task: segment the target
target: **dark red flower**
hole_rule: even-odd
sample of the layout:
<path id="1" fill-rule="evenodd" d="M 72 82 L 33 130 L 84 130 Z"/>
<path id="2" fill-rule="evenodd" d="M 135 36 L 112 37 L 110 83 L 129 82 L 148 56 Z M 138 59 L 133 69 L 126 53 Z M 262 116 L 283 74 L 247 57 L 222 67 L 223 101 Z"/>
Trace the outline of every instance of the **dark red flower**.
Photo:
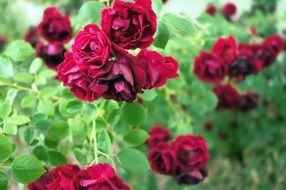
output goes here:
<path id="1" fill-rule="evenodd" d="M 166 84 L 168 79 L 173 78 L 175 78 L 179 76 L 177 72 L 178 68 L 178 62 L 173 58 L 169 56 L 165 57 L 164 57 L 157 52 L 155 51 L 150 51 L 146 49 L 142 49 L 137 56 L 137 58 L 139 61 L 139 65 L 145 70 L 146 74 L 146 82 L 144 87 L 142 88 L 147 89 L 157 88 L 161 87 Z"/>
<path id="2" fill-rule="evenodd" d="M 228 70 L 228 75 L 237 79 L 237 81 L 243 81 L 245 78 L 247 76 L 256 72 L 254 71 L 256 70 L 253 64 L 247 59 L 240 57 L 242 58 L 238 58 L 229 65 Z"/>
<path id="3" fill-rule="evenodd" d="M 263 45 L 269 48 L 270 49 L 273 56 L 273 58 L 274 56 L 276 60 L 276 58 L 281 51 L 282 51 L 284 47 L 284 43 L 282 38 L 278 35 L 273 35 L 275 36 L 270 36 L 266 38 L 265 39 L 263 43 Z"/>
<path id="4" fill-rule="evenodd" d="M 227 19 L 231 19 L 231 17 L 233 17 L 236 13 L 237 9 L 235 4 L 231 3 L 226 3 L 223 8 L 222 13 Z"/>
<path id="5" fill-rule="evenodd" d="M 176 169 L 175 155 L 172 149 L 168 144 L 164 142 L 160 142 L 160 143 L 153 147 L 148 154 L 148 158 L 150 162 L 151 168 L 152 170 L 157 172 L 161 174 L 170 175 L 175 174 L 173 173 L 177 170 Z"/>
<path id="6" fill-rule="evenodd" d="M 215 6 L 211 4 L 212 5 L 208 5 L 205 11 L 207 13 L 212 16 L 214 16 L 216 14 L 217 10 Z"/>
<path id="7" fill-rule="evenodd" d="M 195 58 L 194 71 L 195 75 L 201 80 L 206 82 L 217 83 L 223 80 L 226 75 L 226 69 L 223 63 L 223 62 L 217 55 L 203 51 Z"/>
<path id="8" fill-rule="evenodd" d="M 57 66 L 65 59 L 64 54 L 66 51 L 63 45 L 51 43 L 47 45 L 42 44 L 44 43 L 38 42 L 36 46 L 36 53 L 38 57 L 42 58 L 45 64 L 52 69 L 56 70 Z"/>
<path id="9" fill-rule="evenodd" d="M 152 129 L 149 131 L 149 135 L 150 135 L 147 141 L 147 143 L 150 148 L 155 147 L 161 142 L 166 142 L 170 139 L 171 135 L 169 130 L 160 125 L 156 124 L 158 125 L 154 125 Z"/>
<path id="10" fill-rule="evenodd" d="M 101 69 L 102 66 L 106 64 L 109 59 L 111 55 L 111 43 L 109 39 L 104 32 L 99 29 L 97 25 L 93 24 L 88 24 L 90 25 L 85 26 L 83 30 L 84 31 L 79 32 L 75 38 L 74 44 L 72 45 L 72 49 L 74 57 L 77 63 L 80 67 L 80 68 L 88 71 L 92 71 Z"/>
<path id="11" fill-rule="evenodd" d="M 212 51 L 212 53 L 216 55 L 221 58 L 224 62 L 225 64 L 229 64 L 233 62 L 236 59 L 237 55 L 237 46 L 235 38 L 232 36 L 231 36 L 227 38 L 219 38 L 215 43 L 213 46 Z"/>
<path id="12" fill-rule="evenodd" d="M 108 164 L 96 164 L 80 171 L 76 176 L 75 179 L 77 187 L 76 189 L 82 190 L 86 189 L 91 190 L 131 190 L 131 188 L 121 179 L 117 176 L 113 168 Z"/>
<path id="13" fill-rule="evenodd" d="M 230 71 L 230 76 L 244 79 L 245 76 L 249 74 L 255 74 L 262 70 L 263 68 L 263 61 L 259 60 L 258 56 L 256 56 L 257 52 L 261 51 L 259 50 L 261 46 L 258 44 L 252 44 L 244 43 L 240 43 L 239 46 L 239 53 L 238 58 L 239 62 L 233 63 L 230 66 L 229 73 Z"/>
<path id="14" fill-rule="evenodd" d="M 207 173 L 208 173 L 206 168 L 204 167 L 200 168 L 199 168 L 192 170 L 184 172 L 180 172 L 176 175 L 174 177 L 178 184 L 190 185 L 194 185 L 199 183 L 203 181 L 207 177 Z"/>
<path id="15" fill-rule="evenodd" d="M 71 52 L 66 52 L 65 55 L 65 60 L 59 65 L 57 69 L 58 71 L 58 79 L 62 81 L 65 86 L 68 86 L 75 96 L 85 101 L 93 101 L 97 99 L 101 96 L 101 94 L 93 91 L 90 89 L 90 85 L 93 83 L 93 79 L 88 75 L 83 73 L 80 69 L 79 67 L 74 60 L 73 55 Z"/>
<path id="16" fill-rule="evenodd" d="M 247 93 L 241 96 L 238 102 L 237 108 L 241 111 L 244 112 L 246 112 L 256 108 L 258 104 L 259 99 L 259 95 L 255 93 L 249 92 L 247 92 Z"/>
<path id="17" fill-rule="evenodd" d="M 74 180 L 75 176 L 80 170 L 80 168 L 79 167 L 75 165 L 69 164 L 70 165 L 62 166 L 58 166 L 53 169 L 50 173 L 51 177 L 51 181 L 50 182 L 47 186 L 48 190 L 75 190 L 75 185 Z"/>
<path id="18" fill-rule="evenodd" d="M 65 43 L 69 41 L 72 37 L 72 29 L 69 17 L 68 16 L 64 16 L 60 13 L 56 7 L 50 7 L 45 10 L 44 13 L 42 22 L 39 24 L 38 28 L 40 35 L 50 42 L 61 43 Z"/>
<path id="19" fill-rule="evenodd" d="M 102 11 L 101 25 L 103 29 L 113 42 L 122 47 L 127 49 L 146 48 L 154 41 L 153 36 L 156 31 L 156 27 L 157 25 L 156 20 L 156 16 L 152 9 L 152 4 L 151 0 L 138 0 L 134 2 L 125 2 L 121 0 L 116 0 L 112 8 L 107 8 Z"/>
<path id="20" fill-rule="evenodd" d="M 31 26 L 27 32 L 24 37 L 25 41 L 30 43 L 33 46 L 31 47 L 35 47 L 37 43 L 38 41 L 39 43 L 39 39 L 38 28 L 36 26 L 32 26 L 32 28 Z"/>
<path id="21" fill-rule="evenodd" d="M 180 172 L 181 172 L 188 171 L 186 172 L 192 171 L 199 168 L 204 167 L 209 159 L 209 154 L 205 141 L 202 137 L 189 135 L 184 135 L 177 137 L 172 144 L 172 147 L 174 151 L 175 155 L 176 162 L 179 168 Z"/>
<path id="22" fill-rule="evenodd" d="M 274 54 L 270 48 L 270 47 L 267 46 L 262 44 L 252 44 L 254 59 L 256 62 L 256 64 L 263 68 L 271 66 L 277 57 L 277 54 Z"/>
<path id="23" fill-rule="evenodd" d="M 215 87 L 213 91 L 217 95 L 218 99 L 218 109 L 230 109 L 235 108 L 239 100 L 239 94 L 235 88 L 230 84 L 222 84 L 224 85 L 219 85 Z"/>
<path id="24" fill-rule="evenodd" d="M 51 181 L 51 177 L 50 173 L 46 173 L 44 174 L 37 180 L 32 183 L 28 184 L 28 186 L 27 186 L 29 190 L 48 190 L 47 186 L 50 182 Z"/>

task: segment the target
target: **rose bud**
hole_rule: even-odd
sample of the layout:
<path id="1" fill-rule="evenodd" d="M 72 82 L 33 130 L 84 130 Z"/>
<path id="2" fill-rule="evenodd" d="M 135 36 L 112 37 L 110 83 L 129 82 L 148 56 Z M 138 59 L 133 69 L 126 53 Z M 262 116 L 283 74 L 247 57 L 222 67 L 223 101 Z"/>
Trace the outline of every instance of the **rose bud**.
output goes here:
<path id="1" fill-rule="evenodd" d="M 74 189 L 78 189 L 99 190 L 131 190 L 131 188 L 121 179 L 117 176 L 113 168 L 108 164 L 96 164 L 80 171 L 76 176 L 75 179 L 76 188 Z"/>
<path id="2" fill-rule="evenodd" d="M 247 93 L 241 96 L 238 102 L 237 108 L 241 111 L 243 112 L 247 112 L 251 110 L 256 108 L 258 104 L 259 99 L 259 95 L 255 93 L 249 92 L 247 92 Z"/>
<path id="3" fill-rule="evenodd" d="M 216 14 L 217 10 L 215 6 L 211 4 L 212 5 L 208 5 L 205 11 L 207 13 L 212 16 L 214 16 Z"/>
<path id="4" fill-rule="evenodd" d="M 176 167 L 175 157 L 174 153 L 172 149 L 168 144 L 164 142 L 161 142 L 152 148 L 148 154 L 148 158 L 150 162 L 151 168 L 152 170 L 165 175 L 171 175 L 175 173 Z"/>
<path id="5" fill-rule="evenodd" d="M 166 84 L 168 79 L 175 78 L 179 76 L 177 72 L 178 68 L 178 62 L 173 58 L 169 56 L 165 57 L 164 57 L 157 52 L 155 51 L 150 51 L 146 49 L 144 49 L 139 52 L 140 53 L 136 56 L 139 61 L 139 65 L 145 70 L 146 74 L 146 82 L 144 87 L 142 88 L 147 89 L 157 88 L 161 87 Z"/>
<path id="6" fill-rule="evenodd" d="M 236 13 L 237 11 L 236 5 L 232 3 L 226 3 L 223 8 L 222 13 L 226 18 L 230 20 Z"/>
<path id="7" fill-rule="evenodd" d="M 209 159 L 209 154 L 205 141 L 202 137 L 189 135 L 182 135 L 178 137 L 177 137 L 172 144 L 172 147 L 174 151 L 175 155 L 175 159 L 180 171 L 190 171 L 199 168 L 204 167 Z"/>
<path id="8" fill-rule="evenodd" d="M 39 41 L 39 36 L 37 27 L 33 26 L 32 27 L 31 26 L 27 32 L 24 37 L 25 41 L 30 43 L 32 46 L 33 47 L 35 48 L 36 45 Z"/>
<path id="9" fill-rule="evenodd" d="M 50 173 L 46 173 L 44 174 L 40 177 L 40 178 L 33 182 L 29 184 L 27 185 L 29 186 L 27 186 L 29 190 L 48 190 L 47 186 L 50 182 L 51 178 L 51 174 Z"/>
<path id="10" fill-rule="evenodd" d="M 217 83 L 223 80 L 226 75 L 226 69 L 223 63 L 223 62 L 217 55 L 203 51 L 195 58 L 194 68 L 194 72 L 197 77 L 201 80 L 207 82 L 213 83 Z"/>
<path id="11" fill-rule="evenodd" d="M 66 52 L 65 55 L 65 60 L 59 65 L 57 69 L 58 73 L 58 79 L 62 81 L 64 85 L 69 87 L 72 93 L 77 97 L 85 101 L 93 101 L 97 99 L 101 96 L 101 94 L 95 92 L 90 89 L 90 86 L 93 81 L 88 75 L 84 75 L 81 71 L 79 67 L 74 60 L 73 55 L 71 52 Z"/>
<path id="12" fill-rule="evenodd" d="M 76 174 L 80 171 L 80 169 L 79 167 L 75 165 L 69 164 L 70 165 L 62 166 L 58 166 L 51 171 L 50 173 L 51 177 L 51 181 L 50 182 L 47 186 L 48 190 L 60 190 L 58 189 L 66 190 L 75 189 L 74 179 Z"/>
<path id="13" fill-rule="evenodd" d="M 112 8 L 107 8 L 102 11 L 101 22 L 102 29 L 106 32 L 105 33 L 112 39 L 110 40 L 123 48 L 127 49 L 146 48 L 150 46 L 154 39 L 153 36 L 155 34 L 157 25 L 156 20 L 156 16 L 152 8 L 152 4 L 151 0 L 137 0 L 134 2 L 125 2 L 121 0 L 116 0 Z"/>
<path id="14" fill-rule="evenodd" d="M 217 108 L 220 109 L 230 109 L 235 108 L 239 100 L 239 94 L 237 90 L 230 84 L 225 84 L 223 85 L 218 85 L 214 88 L 213 92 L 217 95 L 218 99 L 218 104 Z"/>
<path id="15" fill-rule="evenodd" d="M 38 42 L 36 46 L 36 53 L 38 57 L 42 58 L 45 64 L 50 68 L 56 70 L 57 66 L 65 59 L 64 54 L 66 51 L 64 47 L 62 45 L 51 43 L 47 45 L 42 44 L 44 43 Z"/>
<path id="16" fill-rule="evenodd" d="M 270 36 L 268 37 L 264 40 L 263 45 L 269 48 L 270 49 L 273 56 L 276 60 L 276 58 L 281 51 L 282 51 L 284 47 L 284 43 L 282 38 L 278 35 L 273 35 L 275 36 Z"/>
<path id="17" fill-rule="evenodd" d="M 202 168 L 200 168 L 189 171 L 184 172 L 180 172 L 176 175 L 175 176 L 175 180 L 176 180 L 178 184 L 191 185 L 195 185 L 203 181 L 207 177 L 207 173 L 208 173 L 206 168 L 204 167 Z"/>
<path id="18" fill-rule="evenodd" d="M 152 127 L 153 128 L 149 131 L 149 135 L 150 135 L 147 141 L 147 143 L 150 148 L 155 147 L 161 142 L 166 142 L 170 139 L 171 135 L 170 131 L 162 126 L 157 124 Z"/>
<path id="19" fill-rule="evenodd" d="M 229 64 L 233 62 L 236 59 L 237 55 L 237 46 L 235 38 L 232 36 L 231 36 L 227 38 L 219 38 L 215 43 L 213 46 L 212 51 L 212 53 L 216 55 L 221 58 L 224 62 L 224 64 Z"/>
<path id="20" fill-rule="evenodd" d="M 213 124 L 211 122 L 207 122 L 206 124 L 205 122 L 204 129 L 207 131 L 211 131 L 213 128 Z"/>
<path id="21" fill-rule="evenodd" d="M 40 35 L 48 41 L 62 44 L 70 41 L 72 37 L 72 29 L 70 20 L 68 16 L 64 16 L 59 12 L 57 8 L 53 7 L 52 7 L 45 9 L 42 21 L 38 26 L 38 28 Z"/>

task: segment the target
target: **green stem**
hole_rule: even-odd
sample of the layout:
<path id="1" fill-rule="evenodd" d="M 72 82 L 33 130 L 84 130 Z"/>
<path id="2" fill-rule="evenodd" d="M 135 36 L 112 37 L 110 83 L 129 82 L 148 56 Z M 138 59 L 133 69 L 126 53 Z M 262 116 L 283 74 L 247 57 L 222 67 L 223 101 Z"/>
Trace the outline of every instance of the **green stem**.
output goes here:
<path id="1" fill-rule="evenodd" d="M 96 159 L 94 159 L 96 164 L 99 162 L 98 157 L 97 141 L 96 125 L 95 118 L 92 122 L 92 136 L 93 142 L 94 154 L 94 158 Z"/>
<path id="2" fill-rule="evenodd" d="M 39 94 L 41 92 L 31 89 L 33 88 L 30 88 L 18 85 L 16 83 L 12 84 L 11 83 L 7 83 L 0 81 L 0 86 L 3 87 L 8 87 L 16 89 L 22 91 L 27 91 L 33 93 Z"/>

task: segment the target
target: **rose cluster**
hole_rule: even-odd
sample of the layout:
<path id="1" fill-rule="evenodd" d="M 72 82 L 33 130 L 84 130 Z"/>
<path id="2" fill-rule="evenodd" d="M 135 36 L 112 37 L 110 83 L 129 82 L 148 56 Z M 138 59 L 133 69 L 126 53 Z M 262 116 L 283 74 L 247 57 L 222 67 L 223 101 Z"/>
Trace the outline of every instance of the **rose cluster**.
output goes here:
<path id="1" fill-rule="evenodd" d="M 104 190 L 129 190 L 131 189 L 122 179 L 118 177 L 113 168 L 108 164 L 98 164 L 90 166 L 84 169 L 81 169 L 76 165 L 69 164 L 64 166 L 58 166 L 49 172 L 48 172 L 43 175 L 36 181 L 28 185 L 28 190 Z"/>
<path id="2" fill-rule="evenodd" d="M 67 43 L 72 39 L 72 30 L 71 23 L 69 17 L 61 14 L 58 9 L 54 7 L 49 7 L 44 12 L 43 18 L 40 24 L 36 27 L 30 27 L 29 31 L 25 35 L 24 39 L 32 45 L 36 49 L 36 53 L 38 57 L 42 58 L 46 65 L 52 69 L 56 69 L 59 64 L 64 60 L 64 54 L 66 50 L 63 45 Z"/>
<path id="3" fill-rule="evenodd" d="M 264 39 L 263 43 L 255 43 L 251 44 L 247 43 L 243 43 L 237 44 L 237 43 L 234 37 L 220 38 L 216 41 L 212 48 L 211 52 L 202 51 L 195 59 L 194 68 L 194 72 L 197 77 L 202 81 L 214 83 L 218 83 L 225 79 L 226 76 L 233 78 L 240 82 L 244 80 L 246 76 L 260 72 L 264 68 L 271 66 L 276 59 L 279 53 L 283 50 L 284 44 L 283 39 L 277 35 L 273 35 L 275 36 L 270 36 Z"/>
<path id="4" fill-rule="evenodd" d="M 238 110 L 242 112 L 247 112 L 252 110 L 256 108 L 258 104 L 259 99 L 259 95 L 255 93 L 248 91 L 244 93 L 239 93 L 238 91 L 233 85 L 229 84 L 219 84 L 214 88 L 214 92 L 218 98 L 218 103 L 217 108 L 221 110 L 225 110 L 234 109 Z"/>
<path id="5" fill-rule="evenodd" d="M 192 185 L 197 184 L 203 181 L 207 175 L 207 170 L 206 166 L 209 159 L 209 154 L 204 138 L 199 136 L 185 135 L 178 136 L 170 145 L 168 142 L 170 140 L 171 136 L 169 131 L 163 127 L 159 125 L 155 125 L 149 132 L 150 136 L 148 140 L 147 139 L 147 144 L 150 149 L 148 156 L 152 170 L 160 174 L 173 176 L 179 185 L 180 184 Z"/>
<path id="6" fill-rule="evenodd" d="M 231 3 L 226 3 L 220 11 L 225 18 L 229 20 L 232 20 L 235 15 L 237 11 L 237 8 L 235 4 Z M 212 16 L 216 15 L 217 11 L 217 7 L 215 5 L 211 4 L 209 5 L 208 5 L 205 11 L 208 14 Z"/>
<path id="7" fill-rule="evenodd" d="M 58 78 L 62 81 L 64 85 L 69 87 L 72 93 L 77 97 L 85 101 L 93 101 L 101 97 L 118 101 L 133 102 L 136 98 L 138 93 L 142 93 L 146 89 L 158 88 L 166 84 L 168 79 L 177 77 L 178 63 L 174 58 L 168 56 L 164 56 L 155 51 L 151 51 L 146 49 L 154 41 L 153 36 L 156 30 L 156 16 L 151 6 L 151 0 L 138 0 L 134 2 L 124 2 L 120 0 L 115 0 L 113 7 L 104 9 L 101 14 L 101 28 L 94 24 L 90 24 L 84 27 L 76 36 L 72 47 L 72 51 L 66 52 L 64 61 L 58 66 Z M 140 52 L 135 56 L 128 51 L 137 48 L 141 48 Z"/>

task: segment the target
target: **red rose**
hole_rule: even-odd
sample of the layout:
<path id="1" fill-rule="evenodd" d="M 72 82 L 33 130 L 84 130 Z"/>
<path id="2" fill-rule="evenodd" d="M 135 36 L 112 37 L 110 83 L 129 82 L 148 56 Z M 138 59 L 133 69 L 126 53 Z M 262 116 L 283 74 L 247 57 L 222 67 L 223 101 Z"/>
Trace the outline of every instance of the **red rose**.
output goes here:
<path id="1" fill-rule="evenodd" d="M 58 166 L 51 171 L 50 173 L 51 177 L 51 181 L 50 182 L 47 186 L 48 190 L 75 190 L 75 186 L 74 179 L 75 175 L 80 171 L 80 168 L 78 166 L 69 164 L 70 165 L 62 166 Z"/>
<path id="2" fill-rule="evenodd" d="M 199 168 L 204 167 L 209 159 L 209 154 L 205 141 L 202 137 L 189 135 L 184 135 L 177 137 L 172 144 L 172 147 L 175 153 L 175 158 L 178 165 L 180 171 L 191 171 Z"/>
<path id="3" fill-rule="evenodd" d="M 25 41 L 30 43 L 33 46 L 31 47 L 35 47 L 37 43 L 39 40 L 38 30 L 37 27 L 33 26 L 32 27 L 31 26 L 27 32 L 24 37 Z"/>
<path id="4" fill-rule="evenodd" d="M 108 164 L 96 164 L 98 165 L 94 165 L 82 170 L 76 175 L 76 179 L 75 180 L 77 185 L 77 189 L 99 190 L 131 190 L 131 188 L 121 179 L 117 176 L 113 168 Z"/>
<path id="5" fill-rule="evenodd" d="M 79 98 L 85 101 L 94 101 L 94 100 L 99 98 L 101 94 L 94 92 L 90 89 L 90 86 L 93 81 L 90 76 L 86 75 L 82 73 L 79 67 L 75 62 L 73 58 L 73 54 L 70 52 L 66 52 L 65 55 L 65 60 L 59 65 L 57 69 L 58 71 L 58 79 L 62 81 L 64 81 L 63 82 L 65 86 L 69 86 L 74 95 Z"/>
<path id="6" fill-rule="evenodd" d="M 36 46 L 36 52 L 37 56 L 43 59 L 45 64 L 52 69 L 56 70 L 57 66 L 64 60 L 64 54 L 66 51 L 64 47 L 62 45 L 51 43 L 47 45 L 42 44 L 44 43 L 38 42 Z"/>
<path id="7" fill-rule="evenodd" d="M 220 38 L 217 40 L 213 46 L 212 51 L 213 54 L 215 54 L 223 60 L 225 64 L 229 64 L 233 62 L 236 59 L 237 55 L 237 45 L 234 37 L 232 36 L 231 36 L 227 38 Z"/>
<path id="8" fill-rule="evenodd" d="M 273 35 L 275 36 L 270 36 L 268 37 L 264 40 L 263 45 L 269 48 L 270 49 L 273 56 L 276 60 L 276 58 L 281 51 L 282 51 L 284 47 L 284 43 L 282 38 L 278 35 Z"/>
<path id="9" fill-rule="evenodd" d="M 175 78 L 179 76 L 177 73 L 178 67 L 178 63 L 174 58 L 167 56 L 169 57 L 164 57 L 157 52 L 155 51 L 150 51 L 146 49 L 142 49 L 137 56 L 137 58 L 139 61 L 139 65 L 145 70 L 146 74 L 146 83 L 144 87 L 144 89 L 148 89 L 157 88 L 161 87 L 166 84 L 168 79 L 173 78 Z"/>
<path id="10" fill-rule="evenodd" d="M 238 64 L 230 66 L 235 68 L 231 68 L 230 71 L 231 73 L 232 71 L 233 75 L 231 74 L 229 75 L 236 76 L 244 76 L 251 73 L 251 74 L 255 74 L 262 70 L 263 68 L 263 62 L 256 57 L 258 56 L 254 55 L 259 51 L 256 50 L 260 49 L 260 45 L 256 44 L 240 43 L 239 46 L 239 56 L 238 54 L 239 59 L 244 60 L 244 63 L 241 62 Z M 250 63 L 251 65 L 251 66 L 249 65 Z M 242 68 L 243 65 L 243 70 Z"/>
<path id="11" fill-rule="evenodd" d="M 255 60 L 258 65 L 262 65 L 260 66 L 263 70 L 264 67 L 268 67 L 272 65 L 275 60 L 277 56 L 277 54 L 273 54 L 273 53 L 269 47 L 265 45 L 258 44 L 254 44 L 252 45 L 254 58 Z"/>
<path id="12" fill-rule="evenodd" d="M 185 172 L 180 172 L 176 175 L 175 176 L 175 180 L 176 180 L 178 184 L 193 185 L 197 184 L 203 181 L 207 176 L 207 169 L 203 167 L 204 168 L 200 168 Z"/>
<path id="13" fill-rule="evenodd" d="M 107 8 L 102 11 L 101 25 L 103 29 L 113 42 L 122 47 L 127 49 L 146 48 L 154 41 L 153 36 L 156 31 L 156 16 L 152 9 L 151 4 L 152 4 L 151 0 L 138 0 L 135 2 L 125 2 L 120 0 L 116 0 L 112 8 Z"/>
<path id="14" fill-rule="evenodd" d="M 93 24 L 88 24 L 90 25 L 85 26 L 83 30 L 84 31 L 79 32 L 75 38 L 74 44 L 72 45 L 72 49 L 74 57 L 74 58 L 79 66 L 83 69 L 88 70 L 96 70 L 101 68 L 108 61 L 110 57 L 111 47 L 111 43 L 109 39 L 104 32 L 99 29 L 97 25 Z"/>
<path id="15" fill-rule="evenodd" d="M 214 54 L 203 51 L 195 58 L 194 71 L 195 75 L 201 80 L 206 82 L 210 82 L 215 83 L 219 82 L 224 79 L 224 78 L 226 75 L 226 69 L 222 61 L 219 57 Z"/>
<path id="16" fill-rule="evenodd" d="M 31 190 L 48 190 L 47 185 L 50 183 L 51 177 L 50 173 L 46 173 L 44 174 L 37 180 L 32 183 L 28 184 L 28 189 Z"/>
<path id="17" fill-rule="evenodd" d="M 230 84 L 225 84 L 223 85 L 219 85 L 214 88 L 214 92 L 217 96 L 219 101 L 218 104 L 218 109 L 230 109 L 235 108 L 238 102 L 239 98 L 239 94 L 235 88 Z"/>
<path id="18" fill-rule="evenodd" d="M 213 5 L 208 5 L 205 11 L 207 11 L 205 12 L 212 16 L 214 16 L 216 14 L 217 10 L 215 6 Z"/>
<path id="19" fill-rule="evenodd" d="M 44 11 L 43 19 L 41 23 L 39 24 L 38 28 L 40 35 L 50 42 L 63 43 L 69 42 L 72 37 L 72 29 L 69 17 L 65 16 L 64 16 L 59 12 L 57 8 L 53 7 L 50 7 Z"/>
<path id="20" fill-rule="evenodd" d="M 148 154 L 148 158 L 150 162 L 151 168 L 152 170 L 157 172 L 161 174 L 169 175 L 174 174 L 174 173 L 176 169 L 175 155 L 172 149 L 168 144 L 164 142 L 161 142 L 152 148 Z"/>
<path id="21" fill-rule="evenodd" d="M 228 75 L 237 79 L 237 81 L 243 81 L 245 78 L 247 76 L 256 72 L 254 71 L 256 70 L 254 66 L 248 59 L 243 58 L 239 58 L 237 59 L 229 65 L 228 71 Z"/>
<path id="22" fill-rule="evenodd" d="M 241 96 L 238 102 L 237 108 L 241 111 L 243 112 L 247 112 L 251 110 L 256 108 L 258 104 L 259 99 L 259 95 L 255 93 L 249 92 L 247 92 L 247 93 Z"/>
<path id="23" fill-rule="evenodd" d="M 231 19 L 231 17 L 235 15 L 237 10 L 236 5 L 232 3 L 228 3 L 226 4 L 225 4 L 223 8 L 222 13 L 227 19 Z"/>
<path id="24" fill-rule="evenodd" d="M 169 130 L 168 130 L 162 126 L 160 125 L 154 125 L 152 129 L 149 131 L 149 135 L 150 135 L 147 141 L 148 146 L 151 148 L 156 146 L 161 142 L 167 142 L 170 138 L 171 135 Z"/>

